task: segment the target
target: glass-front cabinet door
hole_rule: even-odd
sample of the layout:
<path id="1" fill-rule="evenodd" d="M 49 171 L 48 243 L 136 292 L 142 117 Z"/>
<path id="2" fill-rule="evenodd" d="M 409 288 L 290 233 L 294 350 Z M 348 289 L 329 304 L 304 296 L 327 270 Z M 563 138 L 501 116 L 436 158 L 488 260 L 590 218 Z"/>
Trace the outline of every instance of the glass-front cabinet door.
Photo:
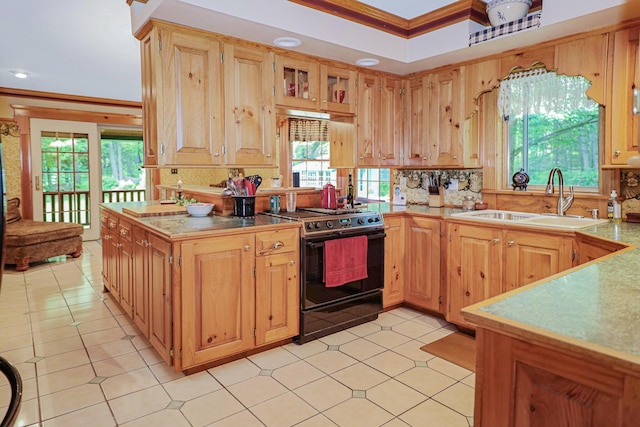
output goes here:
<path id="1" fill-rule="evenodd" d="M 347 69 L 322 65 L 321 68 L 321 104 L 320 109 L 328 111 L 355 114 L 356 104 L 356 71 Z"/>
<path id="2" fill-rule="evenodd" d="M 319 67 L 317 63 L 310 61 L 286 57 L 281 55 L 276 55 L 276 104 L 284 106 L 317 110 L 319 98 Z"/>

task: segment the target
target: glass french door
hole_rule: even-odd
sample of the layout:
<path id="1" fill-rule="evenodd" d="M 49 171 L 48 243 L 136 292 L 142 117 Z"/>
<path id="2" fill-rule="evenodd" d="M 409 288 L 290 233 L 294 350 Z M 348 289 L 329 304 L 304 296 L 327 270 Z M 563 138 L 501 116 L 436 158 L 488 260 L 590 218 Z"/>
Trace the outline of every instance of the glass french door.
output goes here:
<path id="1" fill-rule="evenodd" d="M 93 123 L 40 119 L 31 119 L 32 188 L 34 208 L 34 219 L 50 222 L 71 222 L 81 224 L 85 227 L 83 240 L 95 240 L 99 238 L 100 225 L 98 209 L 101 198 L 100 191 L 100 141 L 98 135 L 97 125 Z"/>

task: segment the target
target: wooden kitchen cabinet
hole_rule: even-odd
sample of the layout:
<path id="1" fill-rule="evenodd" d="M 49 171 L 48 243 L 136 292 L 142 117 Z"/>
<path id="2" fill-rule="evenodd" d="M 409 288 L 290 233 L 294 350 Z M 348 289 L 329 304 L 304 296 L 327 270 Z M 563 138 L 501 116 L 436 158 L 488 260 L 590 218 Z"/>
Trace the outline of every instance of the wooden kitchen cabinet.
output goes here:
<path id="1" fill-rule="evenodd" d="M 523 231 L 519 229 L 508 229 L 455 223 L 451 223 L 449 259 L 447 320 L 462 326 L 473 327 L 462 318 L 460 310 L 465 307 L 563 271 L 572 267 L 576 254 L 573 250 L 573 236 L 547 233 Z"/>
<path id="2" fill-rule="evenodd" d="M 276 166 L 276 125 L 274 91 L 275 74 L 273 53 L 241 46 L 224 44 L 224 81 L 225 131 L 225 161 L 227 165 L 250 166 Z"/>
<path id="3" fill-rule="evenodd" d="M 401 217 L 385 217 L 384 221 L 385 225 L 385 270 L 384 275 L 383 306 L 386 308 L 398 305 L 404 302 L 405 294 L 404 290 L 406 269 L 405 262 L 405 218 Z"/>
<path id="4" fill-rule="evenodd" d="M 476 334 L 478 368 L 474 421 L 477 427 L 541 426 L 550 427 L 582 426 L 587 427 L 626 427 L 636 425 L 640 414 L 640 377 L 634 372 L 602 361 L 579 352 L 559 351 L 560 346 L 553 344 L 542 344 L 521 339 L 495 331 L 480 328 Z"/>
<path id="5" fill-rule="evenodd" d="M 428 143 L 429 149 L 428 154 L 430 166 L 463 166 L 462 159 L 462 117 L 464 105 L 461 89 L 461 71 L 458 67 L 447 71 L 441 71 L 430 76 L 429 101 L 429 131 Z"/>
<path id="6" fill-rule="evenodd" d="M 299 305 L 300 297 L 299 274 L 300 245 L 299 234 L 296 229 L 288 229 L 256 233 L 255 325 L 256 329 L 255 338 L 255 346 L 275 342 L 298 335 L 300 310 Z"/>
<path id="7" fill-rule="evenodd" d="M 150 310 L 149 287 L 149 241 L 148 232 L 138 227 L 134 226 L 132 232 L 133 240 L 133 319 L 135 324 L 143 333 L 147 338 L 149 335 L 149 314 Z"/>
<path id="8" fill-rule="evenodd" d="M 110 228 L 111 221 L 110 219 L 110 215 L 103 210 L 100 211 L 101 226 L 102 254 L 102 279 L 105 292 L 111 290 L 111 285 L 112 277 L 115 278 L 115 260 L 116 262 L 115 254 L 112 254 L 112 248 L 110 240 L 114 238 L 114 232 Z M 116 227 L 117 222 L 113 222 L 113 227 Z"/>
<path id="9" fill-rule="evenodd" d="M 502 233 L 500 229 L 488 227 L 454 223 L 449 224 L 448 277 L 448 306 L 446 312 L 446 319 L 451 322 L 466 327 L 472 327 L 463 318 L 460 310 L 464 307 L 486 299 L 504 292 L 503 281 L 503 256 Z"/>
<path id="10" fill-rule="evenodd" d="M 320 67 L 320 109 L 325 111 L 350 114 L 351 115 L 356 113 L 356 100 L 357 96 L 356 89 L 356 84 L 357 74 L 355 70 L 331 66 L 323 64 Z"/>
<path id="11" fill-rule="evenodd" d="M 221 44 L 200 32 L 174 28 L 157 24 L 141 42 L 142 58 L 144 132 L 145 148 L 145 161 L 149 161 L 149 165 L 168 166 L 213 166 L 223 164 L 222 145 L 224 138 L 222 107 L 222 72 L 220 62 Z"/>
<path id="12" fill-rule="evenodd" d="M 243 234 L 237 236 L 185 242 L 181 244 L 182 263 L 181 274 L 181 283 L 190 285 L 181 287 L 182 325 L 182 355 L 181 368 L 185 369 L 249 349 L 254 346 L 255 310 L 254 264 L 255 260 L 254 250 L 255 234 Z"/>
<path id="13" fill-rule="evenodd" d="M 308 109 L 314 111 L 319 109 L 319 93 L 320 89 L 319 70 L 319 64 L 312 60 L 297 59 L 282 55 L 275 55 L 275 62 L 276 69 L 275 74 L 275 101 L 277 105 L 296 108 Z"/>
<path id="14" fill-rule="evenodd" d="M 417 167 L 429 165 L 428 148 L 427 142 L 428 136 L 429 104 L 428 100 L 429 88 L 429 75 L 410 79 L 407 85 L 408 89 L 408 99 L 406 103 L 405 137 L 403 163 L 404 166 L 413 166 Z"/>
<path id="15" fill-rule="evenodd" d="M 120 293 L 120 305 L 128 316 L 132 318 L 133 296 L 133 256 L 132 233 L 132 224 L 122 219 L 119 219 L 118 228 L 118 246 L 117 275 L 118 286 Z"/>
<path id="16" fill-rule="evenodd" d="M 640 88 L 640 72 L 639 68 L 640 48 L 639 38 L 640 34 L 640 27 L 633 27 L 628 29 L 617 31 L 613 34 L 613 60 L 612 75 L 610 81 L 611 89 L 608 93 L 606 115 L 604 164 L 614 166 L 626 165 L 630 157 L 638 155 L 638 115 L 632 113 L 633 101 L 633 88 Z"/>
<path id="17" fill-rule="evenodd" d="M 109 215 L 108 220 L 108 238 L 106 243 L 108 247 L 107 252 L 108 257 L 106 271 L 107 269 L 108 285 L 108 289 L 113 298 L 119 303 L 120 301 L 120 289 L 119 266 L 118 268 L 119 260 L 119 240 L 117 232 L 118 222 L 118 218 L 114 216 Z"/>
<path id="18" fill-rule="evenodd" d="M 440 262 L 441 258 L 440 250 L 441 246 L 440 241 L 441 220 L 418 217 L 411 217 L 407 219 L 405 232 L 406 242 L 405 250 L 407 255 L 404 267 L 406 271 L 405 286 L 405 301 L 420 308 L 440 312 L 441 290 Z"/>
<path id="19" fill-rule="evenodd" d="M 330 145 L 329 162 L 331 168 L 353 168 L 356 166 L 355 155 L 356 150 L 355 146 L 356 134 L 356 127 L 351 116 L 341 118 L 333 118 L 329 124 Z"/>
<path id="20" fill-rule="evenodd" d="M 401 166 L 401 146 L 403 139 L 403 100 L 402 95 L 403 80 L 364 73 L 359 73 L 357 86 L 358 90 L 357 122 L 358 134 L 358 166 L 362 167 L 383 166 Z"/>
<path id="21" fill-rule="evenodd" d="M 583 264 L 625 248 L 626 245 L 613 241 L 599 238 L 589 235 L 578 233 L 577 238 L 578 264 Z"/>
<path id="22" fill-rule="evenodd" d="M 509 291 L 571 268 L 577 255 L 573 248 L 573 237 L 563 236 L 556 234 L 546 234 L 538 232 L 530 232 L 510 230 L 506 230 L 503 237 L 505 248 L 505 263 L 504 290 Z"/>

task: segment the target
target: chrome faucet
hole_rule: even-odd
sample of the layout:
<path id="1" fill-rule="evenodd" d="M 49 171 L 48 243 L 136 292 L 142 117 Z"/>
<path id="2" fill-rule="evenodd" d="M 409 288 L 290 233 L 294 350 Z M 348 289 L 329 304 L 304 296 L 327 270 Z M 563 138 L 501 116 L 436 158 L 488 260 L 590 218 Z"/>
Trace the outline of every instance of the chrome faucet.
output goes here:
<path id="1" fill-rule="evenodd" d="M 574 190 L 573 186 L 569 186 L 570 193 L 568 197 L 564 198 L 563 185 L 563 176 L 561 170 L 558 168 L 553 168 L 550 172 L 547 184 L 545 194 L 554 194 L 554 176 L 557 172 L 558 178 L 559 195 L 557 205 L 557 215 L 562 216 L 569 208 L 572 204 L 574 199 Z"/>

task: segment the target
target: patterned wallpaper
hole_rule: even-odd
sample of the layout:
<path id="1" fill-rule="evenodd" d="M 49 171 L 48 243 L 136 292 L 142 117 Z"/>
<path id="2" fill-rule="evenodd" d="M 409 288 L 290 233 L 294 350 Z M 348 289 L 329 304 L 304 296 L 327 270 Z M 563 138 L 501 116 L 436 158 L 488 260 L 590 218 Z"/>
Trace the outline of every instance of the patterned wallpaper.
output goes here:
<path id="1" fill-rule="evenodd" d="M 15 136 L 2 136 L 2 142 L 3 158 L 5 170 L 7 200 L 16 197 L 21 198 L 20 165 L 20 138 Z"/>
<path id="2" fill-rule="evenodd" d="M 631 212 L 640 213 L 640 170 L 629 170 L 621 172 L 620 194 L 624 199 L 622 203 L 622 214 L 623 218 L 626 216 L 627 212 Z"/>

